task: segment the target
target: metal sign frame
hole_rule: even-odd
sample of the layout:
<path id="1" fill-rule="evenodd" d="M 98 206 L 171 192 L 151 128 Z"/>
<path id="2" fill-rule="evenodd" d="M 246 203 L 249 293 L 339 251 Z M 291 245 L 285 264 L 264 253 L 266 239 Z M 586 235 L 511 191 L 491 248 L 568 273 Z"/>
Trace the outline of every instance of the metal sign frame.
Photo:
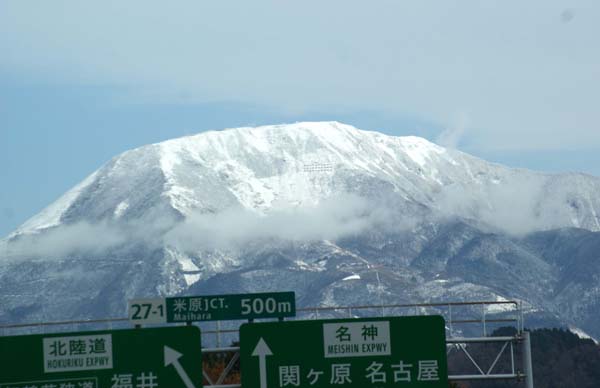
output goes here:
<path id="1" fill-rule="evenodd" d="M 502 301 L 453 302 L 352 306 L 310 307 L 297 309 L 297 319 L 314 319 L 333 314 L 340 317 L 353 317 L 359 314 L 374 316 L 383 315 L 425 315 L 433 312 L 444 315 L 447 325 L 447 344 L 448 352 L 456 351 L 467 352 L 472 359 L 473 372 L 466 374 L 453 374 L 450 369 L 449 381 L 460 381 L 502 379 L 522 380 L 527 388 L 534 388 L 532 367 L 531 344 L 528 332 L 524 330 L 524 316 L 525 310 L 521 301 L 508 300 Z M 93 326 L 127 325 L 128 318 L 106 318 L 108 319 L 80 320 L 0 325 L 0 335 L 7 335 L 12 332 L 25 330 L 43 332 L 51 328 Z M 221 329 L 220 321 L 216 321 L 215 330 L 202 329 L 202 337 L 211 338 L 218 346 L 203 349 L 203 354 L 218 353 L 226 353 L 236 360 L 225 368 L 221 376 L 214 381 L 207 379 L 208 385 L 217 388 L 239 388 L 240 384 L 226 385 L 218 384 L 223 382 L 239 357 L 239 347 L 220 347 L 224 336 L 237 337 L 238 329 Z M 481 363 L 469 350 L 470 345 L 490 343 L 498 343 L 503 340 L 501 352 L 496 355 L 494 368 L 483 368 Z M 500 338 L 487 336 L 492 325 L 501 325 L 513 327 L 516 331 L 515 336 Z M 511 357 L 511 373 L 495 373 L 500 357 Z M 481 328 L 481 335 L 466 337 L 458 335 L 461 327 L 477 327 Z M 491 311 L 501 311 L 506 311 L 501 317 L 493 315 Z M 522 364 L 518 365 L 515 360 L 517 355 L 522 355 Z M 462 313 L 466 309 L 470 314 Z"/>

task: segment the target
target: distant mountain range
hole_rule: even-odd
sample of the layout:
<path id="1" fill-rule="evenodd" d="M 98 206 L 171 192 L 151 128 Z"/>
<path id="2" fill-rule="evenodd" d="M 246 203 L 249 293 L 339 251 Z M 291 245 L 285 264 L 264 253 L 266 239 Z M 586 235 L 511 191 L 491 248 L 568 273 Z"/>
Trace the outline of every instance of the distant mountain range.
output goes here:
<path id="1" fill-rule="evenodd" d="M 333 121 L 212 131 L 137 148 L 117 156 L 0 242 L 0 323 L 33 322 L 81 318 L 125 316 L 127 299 L 145 296 L 279 290 L 296 290 L 299 306 L 520 299 L 529 307 L 528 323 L 573 326 L 600 339 L 600 178 L 582 174 L 548 174 L 496 165 L 455 150 L 443 148 L 418 137 L 396 137 L 361 130 Z"/>

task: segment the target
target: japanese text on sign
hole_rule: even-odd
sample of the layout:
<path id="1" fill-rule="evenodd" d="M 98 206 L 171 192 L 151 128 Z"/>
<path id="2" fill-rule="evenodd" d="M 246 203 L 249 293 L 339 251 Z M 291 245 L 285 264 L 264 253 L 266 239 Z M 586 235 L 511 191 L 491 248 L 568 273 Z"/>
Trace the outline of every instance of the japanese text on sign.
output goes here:
<path id="1" fill-rule="evenodd" d="M 111 383 L 111 388 L 159 388 L 158 376 L 151 372 L 145 372 L 137 374 L 130 373 L 116 374 L 112 376 Z"/>
<path id="2" fill-rule="evenodd" d="M 371 322 L 350 322 L 323 324 L 324 352 L 326 358 L 339 357 L 355 357 L 366 356 L 387 355 L 391 355 L 391 349 L 389 323 L 388 321 L 373 321 Z"/>
<path id="3" fill-rule="evenodd" d="M 44 370 L 46 373 L 57 372 L 108 369 L 113 368 L 112 338 L 110 334 L 103 335 L 74 336 L 68 337 L 51 337 L 43 339 L 44 359 Z"/>
<path id="4" fill-rule="evenodd" d="M 74 379 L 46 380 L 44 381 L 34 381 L 22 382 L 6 384 L 0 384 L 0 388 L 99 388 L 98 383 L 96 378 L 76 378 Z"/>
<path id="5" fill-rule="evenodd" d="M 193 297 L 187 298 L 174 299 L 173 304 L 173 309 L 174 313 L 173 318 L 176 321 L 198 321 L 211 320 L 213 312 L 222 310 L 229 307 L 224 304 L 225 299 L 222 297 L 215 298 L 203 297 Z"/>
<path id="6" fill-rule="evenodd" d="M 361 368 L 358 372 L 363 374 L 365 379 L 372 384 L 393 382 L 398 383 L 404 382 L 409 383 L 414 381 L 423 382 L 435 382 L 440 381 L 438 360 L 421 360 L 415 365 L 401 361 L 388 364 L 374 361 L 365 368 Z M 352 384 L 352 376 L 355 371 L 350 363 L 332 363 L 329 368 L 324 368 L 302 367 L 298 365 L 289 365 L 279 366 L 278 370 L 279 382 L 279 387 L 296 386 L 294 387 L 309 386 L 324 382 L 333 385 Z"/>

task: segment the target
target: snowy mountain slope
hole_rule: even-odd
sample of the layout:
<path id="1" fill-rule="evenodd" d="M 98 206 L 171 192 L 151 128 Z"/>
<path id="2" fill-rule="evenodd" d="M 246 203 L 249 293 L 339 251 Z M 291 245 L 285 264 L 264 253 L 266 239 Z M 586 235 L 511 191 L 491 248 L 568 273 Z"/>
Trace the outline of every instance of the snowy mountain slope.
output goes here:
<path id="1" fill-rule="evenodd" d="M 375 132 L 360 131 L 350 126 L 334 123 L 304 123 L 209 132 L 138 148 L 118 156 L 37 216 L 25 223 L 15 234 L 28 233 L 64 222 L 121 218 L 139 218 L 150 209 L 169 207 L 184 217 L 196 210 L 216 212 L 237 205 L 261 213 L 277 208 L 312 204 L 345 190 L 365 190 L 365 187 L 348 187 L 348 180 L 380 182 L 387 185 L 398 197 L 455 215 L 514 226 L 500 214 L 514 207 L 535 219 L 526 225 L 536 230 L 564 227 L 579 227 L 595 231 L 600 230 L 600 200 L 596 194 L 600 188 L 600 179 L 578 174 L 552 175 L 512 169 L 489 163 L 460 152 L 443 148 L 418 137 L 391 137 Z"/>
<path id="2" fill-rule="evenodd" d="M 574 229 L 587 233 L 591 246 L 600 239 L 600 179 L 580 174 L 553 175 L 504 167 L 413 137 L 393 137 L 332 122 L 243 128 L 206 133 L 141 147 L 118 156 L 0 242 L 0 322 L 34 321 L 123 315 L 127 298 L 181 293 L 295 289 L 301 305 L 388 303 L 448 300 L 519 298 L 569 324 L 600 336 L 593 323 L 600 315 L 600 307 L 595 300 L 600 272 L 598 256 L 590 249 L 581 251 Z M 543 249 L 545 241 L 559 241 L 564 250 Z M 590 268 L 585 277 L 572 274 Z M 587 297 L 574 303 L 579 294 Z"/>

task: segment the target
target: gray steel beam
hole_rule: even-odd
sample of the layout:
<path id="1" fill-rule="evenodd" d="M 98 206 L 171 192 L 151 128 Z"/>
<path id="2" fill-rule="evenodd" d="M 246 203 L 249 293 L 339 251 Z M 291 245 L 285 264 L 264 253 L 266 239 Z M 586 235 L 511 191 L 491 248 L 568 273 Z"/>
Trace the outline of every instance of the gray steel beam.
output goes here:
<path id="1" fill-rule="evenodd" d="M 523 331 L 523 361 L 524 365 L 523 366 L 525 376 L 526 388 L 534 388 L 533 377 L 533 370 L 532 363 L 531 348 L 530 333 L 527 331 Z"/>
<path id="2" fill-rule="evenodd" d="M 452 381 L 475 380 L 499 379 L 516 379 L 523 376 L 516 374 L 499 374 L 489 375 L 473 374 L 471 375 L 448 375 L 448 379 Z"/>

